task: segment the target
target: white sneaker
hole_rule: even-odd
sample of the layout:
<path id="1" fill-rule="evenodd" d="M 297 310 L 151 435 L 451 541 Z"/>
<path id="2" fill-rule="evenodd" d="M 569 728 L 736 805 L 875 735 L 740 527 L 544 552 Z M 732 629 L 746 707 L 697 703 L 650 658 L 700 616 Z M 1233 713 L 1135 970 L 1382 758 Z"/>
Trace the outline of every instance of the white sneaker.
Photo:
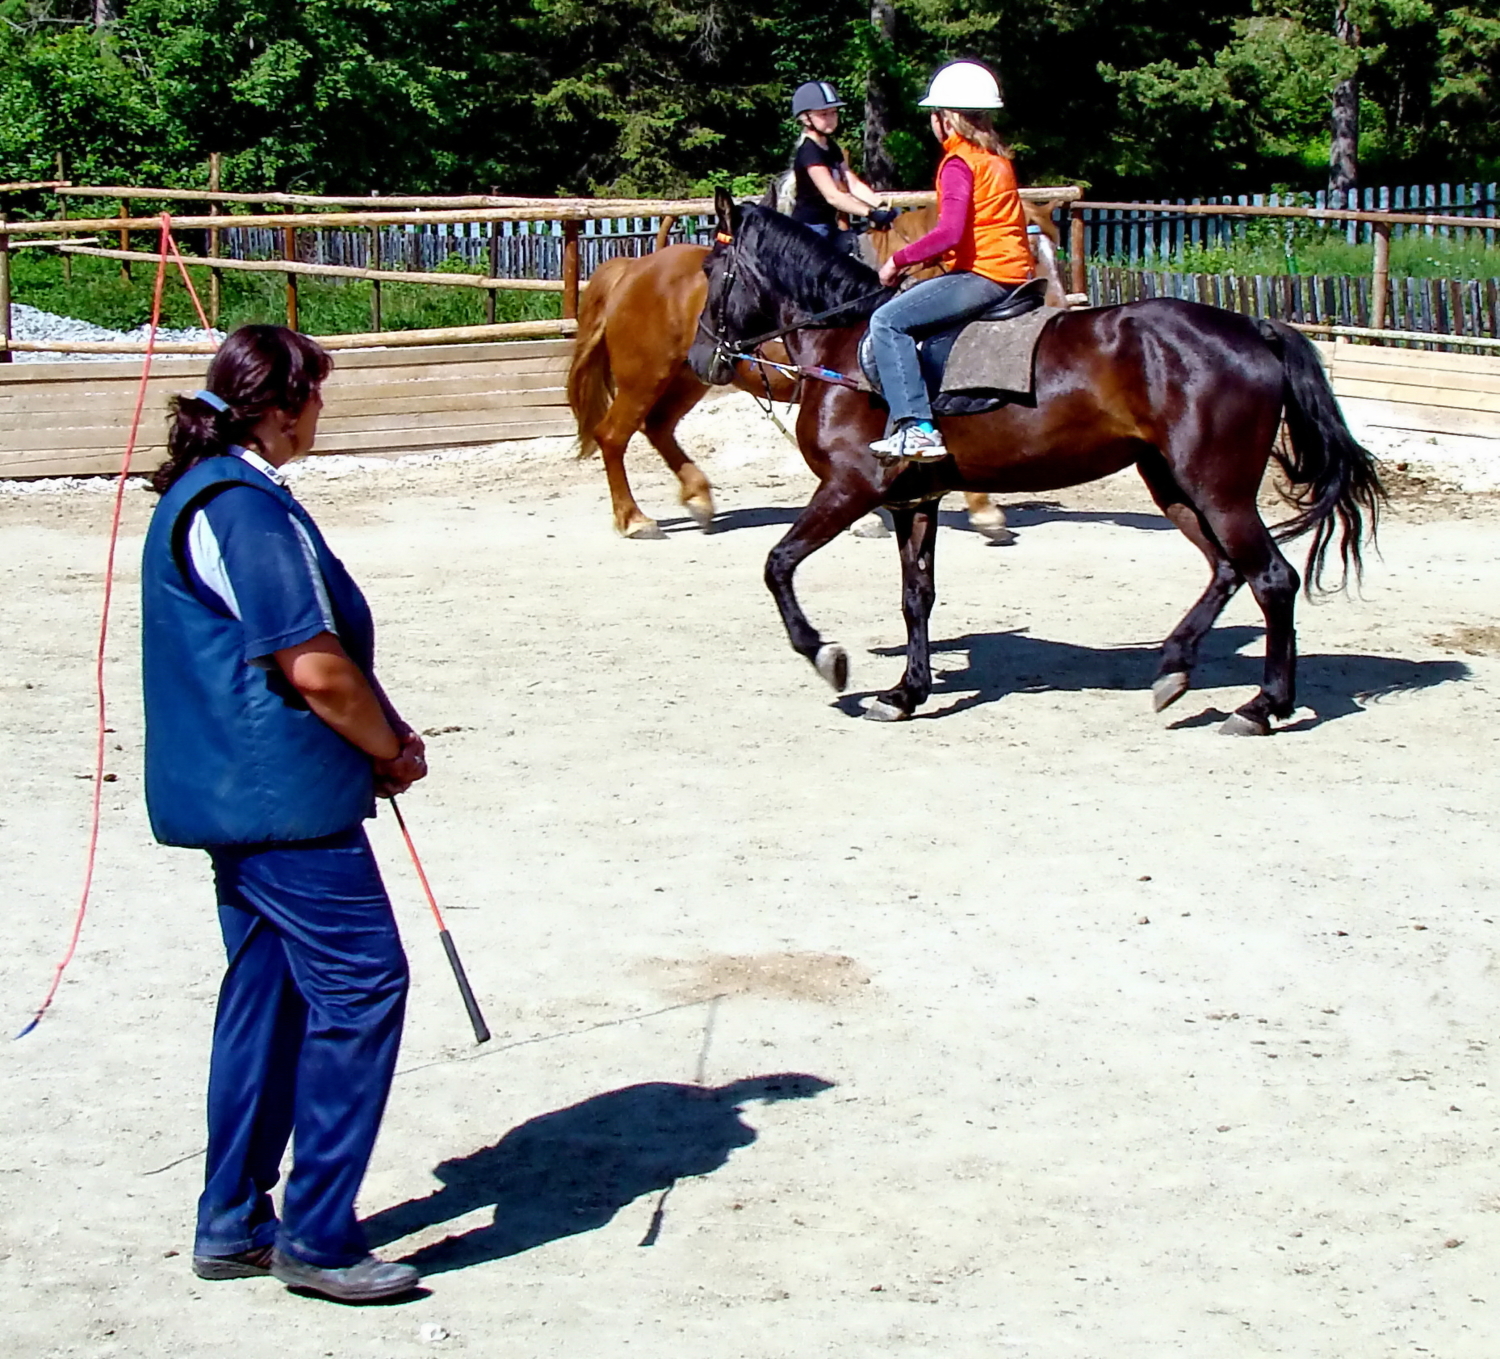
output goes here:
<path id="1" fill-rule="evenodd" d="M 898 429 L 886 438 L 873 442 L 870 446 L 882 462 L 910 461 L 917 462 L 937 461 L 949 455 L 939 432 L 922 429 L 916 425 L 909 425 Z"/>

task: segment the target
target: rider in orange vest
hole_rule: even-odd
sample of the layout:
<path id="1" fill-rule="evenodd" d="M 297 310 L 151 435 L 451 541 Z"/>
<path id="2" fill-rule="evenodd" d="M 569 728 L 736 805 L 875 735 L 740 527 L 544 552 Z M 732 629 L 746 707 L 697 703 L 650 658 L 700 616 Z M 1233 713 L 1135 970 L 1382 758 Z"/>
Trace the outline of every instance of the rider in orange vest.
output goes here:
<path id="1" fill-rule="evenodd" d="M 1003 105 L 996 77 L 978 62 L 958 61 L 938 70 L 921 105 L 932 109 L 931 127 L 945 154 L 938 171 L 939 223 L 929 234 L 894 254 L 880 270 L 881 283 L 894 287 L 904 270 L 941 258 L 948 272 L 905 290 L 876 310 L 869 325 L 875 361 L 890 413 L 887 436 L 871 446 L 883 460 L 932 461 L 947 455 L 932 419 L 930 403 L 917 352 L 917 338 L 971 318 L 990 309 L 1031 276 L 1032 260 L 1014 171 L 987 114 Z"/>

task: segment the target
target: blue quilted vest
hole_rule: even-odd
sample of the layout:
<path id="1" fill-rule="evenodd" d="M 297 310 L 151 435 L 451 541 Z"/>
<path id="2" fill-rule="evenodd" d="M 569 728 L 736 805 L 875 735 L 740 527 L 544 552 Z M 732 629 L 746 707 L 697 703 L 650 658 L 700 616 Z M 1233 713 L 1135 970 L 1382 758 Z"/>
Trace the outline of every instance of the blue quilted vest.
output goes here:
<path id="1" fill-rule="evenodd" d="M 206 605 L 190 586 L 186 540 L 193 513 L 230 486 L 246 485 L 279 501 L 310 533 L 343 648 L 367 675 L 373 675 L 373 623 L 365 598 L 295 497 L 234 455 L 225 455 L 196 464 L 169 489 L 157 506 L 146 537 L 142 569 L 143 686 L 146 718 L 145 791 L 153 833 L 164 844 L 193 847 L 308 840 L 347 830 L 374 812 L 372 760 L 319 719 L 277 668 L 261 669 L 243 659 L 243 626 L 233 615 Z"/>

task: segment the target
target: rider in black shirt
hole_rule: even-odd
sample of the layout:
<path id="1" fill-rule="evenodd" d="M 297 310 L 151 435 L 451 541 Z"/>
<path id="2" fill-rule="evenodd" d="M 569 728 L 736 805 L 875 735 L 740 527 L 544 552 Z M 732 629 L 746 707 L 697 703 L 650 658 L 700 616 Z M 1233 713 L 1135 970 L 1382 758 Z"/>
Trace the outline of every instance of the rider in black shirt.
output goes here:
<path id="1" fill-rule="evenodd" d="M 888 226 L 896 212 L 882 205 L 881 197 L 853 172 L 841 147 L 833 139 L 843 104 L 834 88 L 826 82 L 810 81 L 798 87 L 792 99 L 792 112 L 804 129 L 794 156 L 795 197 L 791 212 L 793 219 L 833 240 L 847 239 L 839 228 L 838 217 L 869 217 L 875 226 Z"/>

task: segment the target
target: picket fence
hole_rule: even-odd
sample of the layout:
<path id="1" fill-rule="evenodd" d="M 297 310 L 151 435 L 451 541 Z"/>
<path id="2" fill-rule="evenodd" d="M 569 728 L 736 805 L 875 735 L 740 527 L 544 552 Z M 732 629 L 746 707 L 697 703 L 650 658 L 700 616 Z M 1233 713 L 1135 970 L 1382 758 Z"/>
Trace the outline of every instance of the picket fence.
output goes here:
<path id="1" fill-rule="evenodd" d="M 491 227 L 485 223 L 397 225 L 379 229 L 381 267 L 422 272 L 461 262 L 466 269 L 488 271 L 491 263 Z M 496 223 L 494 249 L 497 278 L 560 278 L 562 271 L 563 234 L 561 222 L 506 222 Z M 661 220 L 655 216 L 584 221 L 580 239 L 580 270 L 586 279 L 604 260 L 621 255 L 636 257 L 652 252 Z M 370 267 L 374 230 L 299 230 L 297 237 L 298 259 L 306 263 Z M 221 232 L 221 253 L 235 259 L 282 258 L 283 240 L 279 230 L 237 226 Z M 680 218 L 672 233 L 672 241 L 706 241 L 714 226 L 709 219 Z"/>
<path id="2" fill-rule="evenodd" d="M 1253 224 L 1272 223 L 1279 232 L 1305 232 L 1311 224 L 1291 220 L 1082 208 L 1087 258 L 1122 263 L 1154 263 L 1179 258 L 1187 247 L 1211 249 L 1244 243 Z M 1486 245 L 1496 245 L 1500 227 L 1500 185 L 1475 183 L 1370 187 L 1355 190 L 1343 205 L 1352 210 L 1379 212 L 1428 212 L 1496 220 L 1496 229 L 1480 232 Z M 1327 191 L 1314 193 L 1260 194 L 1182 199 L 1140 200 L 1159 204 L 1330 207 Z M 1393 238 L 1416 234 L 1447 237 L 1463 232 L 1462 228 L 1396 225 L 1391 228 Z M 1349 223 L 1338 231 L 1352 243 L 1371 243 L 1371 223 Z"/>
<path id="3" fill-rule="evenodd" d="M 1197 301 L 1247 314 L 1299 323 L 1367 327 L 1373 323 L 1373 285 L 1369 276 L 1253 275 L 1186 273 L 1133 269 L 1121 266 L 1091 266 L 1088 271 L 1088 294 L 1093 305 L 1106 306 L 1161 296 Z M 1493 337 L 1500 335 L 1500 279 L 1464 280 L 1407 277 L 1390 279 L 1386 316 L 1387 329 Z"/>

